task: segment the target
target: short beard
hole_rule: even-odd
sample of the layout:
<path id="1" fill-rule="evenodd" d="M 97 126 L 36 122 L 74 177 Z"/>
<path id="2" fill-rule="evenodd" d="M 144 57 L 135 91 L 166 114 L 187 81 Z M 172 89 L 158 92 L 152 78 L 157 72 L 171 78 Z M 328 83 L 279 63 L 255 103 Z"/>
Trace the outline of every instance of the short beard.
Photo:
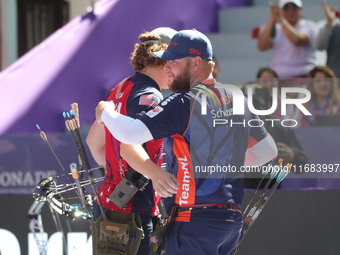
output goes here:
<path id="1" fill-rule="evenodd" d="M 191 78 L 190 71 L 190 62 L 187 62 L 187 64 L 185 68 L 178 76 L 174 78 L 173 82 L 169 85 L 169 89 L 173 92 L 179 92 L 190 88 L 190 82 Z"/>

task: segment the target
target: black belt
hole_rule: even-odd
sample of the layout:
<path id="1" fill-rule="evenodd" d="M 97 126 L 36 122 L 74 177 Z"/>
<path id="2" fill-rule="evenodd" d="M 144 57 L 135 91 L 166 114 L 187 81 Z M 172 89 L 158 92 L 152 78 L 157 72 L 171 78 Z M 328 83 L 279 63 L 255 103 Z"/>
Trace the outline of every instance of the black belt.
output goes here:
<path id="1" fill-rule="evenodd" d="M 201 209 L 226 209 L 237 210 L 241 210 L 241 206 L 236 204 L 214 204 L 212 205 L 196 205 L 185 207 L 179 206 L 177 210 L 179 212 L 190 210 Z"/>

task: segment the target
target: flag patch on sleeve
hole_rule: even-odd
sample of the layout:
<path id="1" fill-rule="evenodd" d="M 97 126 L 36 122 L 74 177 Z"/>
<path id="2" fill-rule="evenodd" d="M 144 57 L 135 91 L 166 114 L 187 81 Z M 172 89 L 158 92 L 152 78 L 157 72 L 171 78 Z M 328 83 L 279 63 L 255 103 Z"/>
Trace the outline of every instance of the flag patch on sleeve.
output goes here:
<path id="1" fill-rule="evenodd" d="M 154 108 L 158 105 L 159 101 L 160 100 L 156 97 L 152 95 L 142 95 L 140 96 L 139 105 L 143 105 L 150 106 Z"/>

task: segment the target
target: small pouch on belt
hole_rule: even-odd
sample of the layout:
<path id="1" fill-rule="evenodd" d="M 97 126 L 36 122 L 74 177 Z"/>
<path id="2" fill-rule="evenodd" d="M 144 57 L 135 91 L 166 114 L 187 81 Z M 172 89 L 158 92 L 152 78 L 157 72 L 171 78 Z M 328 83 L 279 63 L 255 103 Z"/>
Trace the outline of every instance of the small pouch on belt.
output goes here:
<path id="1" fill-rule="evenodd" d="M 129 213 L 117 212 L 105 209 L 105 213 L 107 217 L 105 221 L 101 215 L 96 221 L 91 224 L 92 229 L 92 233 L 93 255 L 136 255 L 142 238 L 143 238 L 143 232 L 141 219 L 139 215 L 135 213 Z"/>

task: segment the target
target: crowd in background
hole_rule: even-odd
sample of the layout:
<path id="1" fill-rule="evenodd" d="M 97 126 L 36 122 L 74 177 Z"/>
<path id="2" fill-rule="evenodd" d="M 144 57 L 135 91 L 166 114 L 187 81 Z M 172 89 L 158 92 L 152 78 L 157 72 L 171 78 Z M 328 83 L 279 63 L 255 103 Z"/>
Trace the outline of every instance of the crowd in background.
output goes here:
<path id="1" fill-rule="evenodd" d="M 295 119 L 295 127 L 307 127 L 323 125 L 340 125 L 340 118 L 321 118 L 316 116 L 325 115 L 339 115 L 340 111 L 340 93 L 338 79 L 340 76 L 340 21 L 338 12 L 325 1 L 323 3 L 323 7 L 325 14 L 325 21 L 319 29 L 314 21 L 304 19 L 302 14 L 303 10 L 303 4 L 301 0 L 280 0 L 279 2 L 270 4 L 270 17 L 268 23 L 262 27 L 258 40 L 257 46 L 260 51 L 272 50 L 273 54 L 271 63 L 268 63 L 268 67 L 261 68 L 258 72 L 256 81 L 252 81 L 245 85 L 256 84 L 255 94 L 260 100 L 265 101 L 266 109 L 271 108 L 273 87 L 278 89 L 278 105 L 275 111 L 271 116 L 277 119 Z M 311 94 L 311 99 L 303 105 L 311 114 L 311 116 L 305 115 L 300 109 L 293 105 L 287 105 L 286 115 L 282 116 L 280 100 L 281 87 L 300 87 L 308 89 Z M 316 50 L 326 50 L 327 54 L 326 66 L 315 66 L 315 54 Z M 297 98 L 306 96 L 300 93 L 293 93 L 286 95 L 291 98 Z"/>
<path id="2" fill-rule="evenodd" d="M 326 20 L 319 29 L 314 21 L 306 20 L 302 17 L 303 4 L 301 0 L 280 0 L 279 2 L 270 4 L 270 17 L 268 23 L 261 27 L 257 45 L 259 51 L 273 50 L 272 62 L 265 67 L 259 69 L 255 79 L 239 86 L 248 98 L 248 88 L 252 86 L 254 108 L 258 110 L 266 110 L 272 108 L 273 97 L 278 98 L 277 107 L 271 115 L 260 116 L 267 130 L 275 140 L 278 150 L 277 159 L 281 158 L 286 162 L 290 162 L 296 165 L 303 165 L 308 163 L 308 158 L 294 132 L 292 128 L 285 128 L 278 122 L 266 122 L 265 119 L 288 120 L 294 120 L 293 127 L 334 126 L 340 126 L 340 92 L 338 80 L 340 76 L 340 20 L 334 8 L 329 6 L 326 0 L 323 4 Z M 281 91 L 283 87 L 295 88 L 294 87 L 308 89 L 312 98 L 302 105 L 312 114 L 307 116 L 297 107 L 293 104 L 286 104 L 286 114 L 282 116 L 281 101 Z M 322 66 L 316 65 L 315 50 L 326 50 L 327 54 L 326 65 Z M 249 178 L 245 175 L 244 187 L 249 188 L 256 188 L 259 184 L 260 178 Z M 285 96 L 289 99 L 303 98 L 307 95 L 300 93 L 291 93 Z M 221 70 L 215 57 L 216 66 L 213 74 L 217 81 Z M 277 94 L 273 95 L 273 88 L 277 88 Z"/>

